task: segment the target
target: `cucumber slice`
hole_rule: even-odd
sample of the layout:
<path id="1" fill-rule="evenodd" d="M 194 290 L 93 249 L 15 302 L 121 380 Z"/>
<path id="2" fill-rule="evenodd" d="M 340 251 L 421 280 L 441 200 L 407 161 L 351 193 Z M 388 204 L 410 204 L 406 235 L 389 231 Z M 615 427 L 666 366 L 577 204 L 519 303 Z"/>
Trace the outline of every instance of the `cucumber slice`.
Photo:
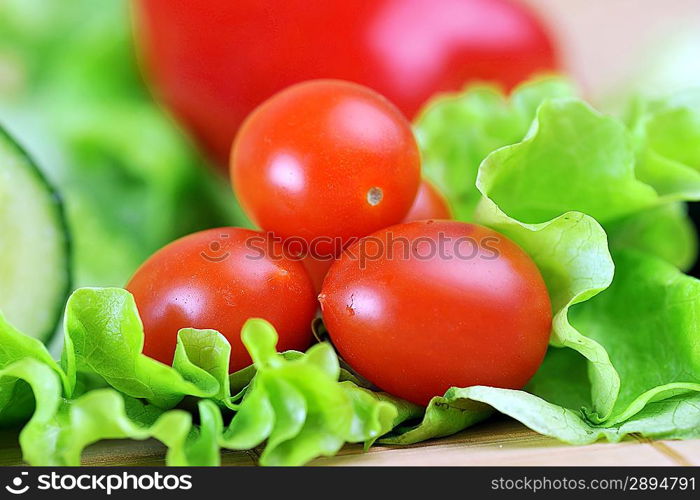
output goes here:
<path id="1" fill-rule="evenodd" d="M 69 238 L 61 202 L 42 174 L 25 152 L 4 130 L 0 127 L 0 310 L 13 325 L 21 331 L 47 343 L 56 331 L 70 287 L 69 254 Z"/>

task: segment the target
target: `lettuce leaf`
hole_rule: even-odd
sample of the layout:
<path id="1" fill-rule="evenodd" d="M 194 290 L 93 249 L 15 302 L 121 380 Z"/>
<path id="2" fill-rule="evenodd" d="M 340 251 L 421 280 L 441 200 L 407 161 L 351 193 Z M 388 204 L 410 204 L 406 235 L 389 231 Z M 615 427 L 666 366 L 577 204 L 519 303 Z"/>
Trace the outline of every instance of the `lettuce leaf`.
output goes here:
<path id="1" fill-rule="evenodd" d="M 606 203 L 589 200 L 573 189 L 566 189 L 561 180 L 567 168 L 572 167 L 566 177 L 590 175 L 592 182 L 607 184 L 611 195 L 617 183 L 620 190 L 628 188 L 639 195 L 641 204 L 655 193 L 634 180 L 631 151 L 624 148 L 624 134 L 611 119 L 601 116 L 581 102 L 570 100 L 556 100 L 543 103 L 528 135 L 522 142 L 499 150 L 489 155 L 480 168 L 477 185 L 484 195 L 475 214 L 476 221 L 496 229 L 518 243 L 533 259 L 540 269 L 551 297 L 554 315 L 553 320 L 552 344 L 575 349 L 588 360 L 592 389 L 592 411 L 604 419 L 611 413 L 619 386 L 619 378 L 606 353 L 600 344 L 575 329 L 568 321 L 568 310 L 573 305 L 586 300 L 608 287 L 612 280 L 614 267 L 607 245 L 607 234 L 593 217 L 566 208 L 589 210 L 601 215 L 607 207 Z M 579 155 L 574 160 L 562 146 L 581 133 L 576 142 Z M 614 146 L 610 141 L 610 135 L 623 140 L 617 152 L 613 149 L 608 156 L 600 152 Z M 609 206 L 611 213 L 627 210 L 625 205 Z M 530 223 L 505 213 L 508 207 Z M 632 204 L 633 194 L 628 194 L 628 202 Z M 536 196 L 528 193 L 530 184 Z"/>
<path id="2" fill-rule="evenodd" d="M 544 102 L 538 110 L 537 118 L 528 136 L 519 144 L 492 153 L 482 165 L 477 183 L 486 196 L 476 219 L 493 224 L 492 213 L 497 205 L 513 219 L 539 223 L 572 209 L 591 215 L 604 226 L 625 217 L 648 215 L 651 208 L 658 214 L 664 200 L 651 187 L 636 178 L 634 148 L 630 135 L 620 121 L 598 114 L 580 101 L 558 99 Z M 604 295 L 622 301 L 618 303 L 591 300 L 578 306 L 583 311 L 603 302 L 603 310 L 597 310 L 586 324 L 575 323 L 576 329 L 570 328 L 571 324 L 563 321 L 562 311 L 556 309 L 557 293 L 561 283 L 553 282 L 549 270 L 550 264 L 541 258 L 536 248 L 516 234 L 503 231 L 512 236 L 538 263 L 550 290 L 555 308 L 553 344 L 570 347 L 582 353 L 589 361 L 593 407 L 587 416 L 594 422 L 619 421 L 633 414 L 643 406 L 641 400 L 628 408 L 630 402 L 618 390 L 644 378 L 638 372 L 641 366 L 627 367 L 629 360 L 638 362 L 656 353 L 651 339 L 635 344 L 636 351 L 631 349 L 629 342 L 617 340 L 625 332 L 640 333 L 629 325 L 643 313 L 635 309 L 644 297 L 648 309 L 657 311 L 668 305 L 668 298 L 651 286 L 633 298 L 628 297 L 616 287 Z M 677 330 L 680 337 L 696 338 L 700 329 L 680 316 L 663 318 L 669 322 L 661 324 L 668 331 Z M 674 369 L 686 372 L 686 382 L 698 381 L 700 376 L 684 358 L 673 359 Z M 638 284 L 649 275 L 658 276 L 676 270 L 648 264 L 632 282 Z M 608 309 L 614 310 L 618 320 L 626 310 L 629 321 L 614 329 L 609 321 L 607 325 L 602 319 Z M 610 358 L 610 343 L 628 345 L 628 351 L 613 362 Z M 689 292 L 682 311 L 691 315 L 700 299 Z M 615 267 L 618 281 L 626 278 L 626 260 Z M 656 377 L 657 389 L 647 388 L 659 395 L 666 382 L 664 377 Z M 603 266 L 588 270 L 588 277 L 602 276 Z M 677 288 L 666 280 L 661 287 L 671 295 Z M 692 341 L 684 340 L 678 349 L 687 350 Z M 557 248 L 563 247 L 567 240 L 563 237 L 557 244 Z M 688 277 L 690 289 L 697 280 Z M 672 338 L 669 342 L 674 345 L 682 338 Z M 612 278 L 609 267 L 605 282 Z M 567 270 L 574 270 L 575 266 L 568 265 Z M 588 244 L 594 240 L 587 235 Z M 597 244 L 605 246 L 604 239 Z M 630 246 L 640 248 L 639 243 Z"/>
<path id="3" fill-rule="evenodd" d="M 662 399 L 681 392 L 700 391 L 700 354 L 698 350 L 700 335 L 700 280 L 685 275 L 673 266 L 655 257 L 635 251 L 622 251 L 615 254 L 616 273 L 612 286 L 589 301 L 572 308 L 570 316 L 573 324 L 604 347 L 620 376 L 621 384 L 611 417 L 607 420 L 607 424 L 615 424 L 624 421 L 641 410 L 647 402 Z"/>
<path id="4" fill-rule="evenodd" d="M 636 249 L 656 256 L 684 271 L 690 269 L 695 262 L 698 251 L 698 239 L 696 229 L 687 212 L 687 207 L 683 202 L 664 204 L 642 211 L 612 222 L 606 225 L 606 230 L 610 236 L 609 245 L 612 250 L 631 249 Z"/>
<path id="5" fill-rule="evenodd" d="M 48 371 L 54 373 L 53 377 L 58 377 L 57 383 L 64 387 L 68 386 L 68 379 L 57 363 L 52 358 L 43 343 L 36 339 L 20 332 L 9 323 L 0 312 L 0 369 L 4 369 L 19 360 L 31 360 L 44 367 Z M 35 410 L 35 405 L 30 386 L 19 377 L 2 377 L 0 381 L 0 425 L 6 426 L 27 420 Z"/>
<path id="6" fill-rule="evenodd" d="M 700 193 L 700 88 L 678 93 L 663 99 L 647 100 L 640 99 L 635 102 L 629 114 L 628 122 L 636 140 L 639 157 L 639 177 L 653 186 L 661 194 L 670 198 L 699 200 Z"/>
<path id="7" fill-rule="evenodd" d="M 611 136 L 600 140 L 612 146 L 608 152 L 599 144 L 596 148 L 603 161 L 609 155 L 612 166 L 625 171 L 632 191 L 620 190 L 622 178 L 611 185 L 598 183 L 582 169 L 569 170 L 566 162 L 560 163 L 567 173 L 558 177 L 552 171 L 540 172 L 545 185 L 541 195 L 526 193 L 530 203 L 522 212 L 511 212 L 511 208 L 519 209 L 523 197 L 505 191 L 522 189 L 521 185 L 508 185 L 505 181 L 493 195 L 506 205 L 504 211 L 523 222 L 541 221 L 571 210 L 579 210 L 598 219 L 605 227 L 612 245 L 644 249 L 668 260 L 682 269 L 690 268 L 697 255 L 696 234 L 689 219 L 678 212 L 666 209 L 668 202 L 697 200 L 700 193 L 700 155 L 697 151 L 700 119 L 700 90 L 676 94 L 665 99 L 634 101 L 625 123 L 610 117 L 607 124 Z M 555 77 L 527 82 L 519 87 L 507 99 L 495 87 L 471 86 L 461 93 L 439 96 L 427 104 L 415 124 L 415 131 L 422 151 L 424 172 L 448 197 L 458 219 L 472 220 L 481 195 L 475 183 L 480 163 L 496 149 L 520 142 L 529 130 L 539 104 L 549 99 L 573 97 L 575 93 L 571 83 Z M 559 143 L 562 160 L 567 154 L 576 163 L 579 138 L 558 129 L 558 137 L 568 142 Z M 557 142 L 545 138 L 546 132 L 539 131 L 540 138 L 532 146 L 542 145 L 548 155 Z M 561 183 L 568 200 L 548 199 L 558 193 L 550 191 L 553 181 Z M 666 222 L 683 232 L 677 238 L 663 238 L 660 233 L 669 232 Z M 573 130 L 585 133 L 582 115 Z M 589 205 L 597 201 L 602 209 L 599 213 Z M 597 123 L 598 134 L 605 134 L 605 127 Z M 625 220 L 614 220 L 622 213 L 630 214 Z M 628 208 L 625 203 L 630 196 L 633 204 Z M 569 177 L 580 170 L 583 174 L 575 178 Z M 554 127 L 565 124 L 552 122 L 547 126 Z M 571 120 L 572 116 L 562 116 L 561 121 Z M 531 181 L 526 189 L 537 189 Z M 632 177 L 628 165 L 634 163 Z M 608 194 L 598 193 L 599 189 L 608 190 Z"/>
<path id="8" fill-rule="evenodd" d="M 219 451 L 215 440 L 207 437 L 217 430 L 216 424 L 221 420 L 217 408 L 210 400 L 199 401 L 200 425 L 196 430 L 192 425 L 192 416 L 184 410 L 171 410 L 167 412 L 155 407 L 145 406 L 136 400 L 127 398 L 113 389 L 99 389 L 91 391 L 76 399 L 63 399 L 58 375 L 46 365 L 30 357 L 15 362 L 0 370 L 0 380 L 21 380 L 28 384 L 36 397 L 36 408 L 32 417 L 22 430 L 19 437 L 24 460 L 31 465 L 79 465 L 82 451 L 88 445 L 103 439 L 117 439 L 124 438 L 139 439 L 156 438 L 168 447 L 167 462 L 171 465 L 217 465 L 219 461 Z"/>
<path id="9" fill-rule="evenodd" d="M 639 179 L 647 183 L 656 190 L 664 204 L 658 207 L 617 222 L 608 228 L 612 247 L 638 248 L 663 258 L 683 270 L 691 268 L 697 257 L 697 234 L 682 205 L 671 203 L 675 201 L 696 201 L 700 199 L 700 111 L 700 88 L 675 94 L 663 99 L 648 100 L 638 99 L 634 101 L 628 114 L 627 123 L 634 141 L 636 152 L 636 173 Z"/>
<path id="10" fill-rule="evenodd" d="M 177 357 L 172 368 L 142 354 L 143 342 L 143 329 L 133 297 L 127 290 L 115 288 L 95 289 L 83 288 L 71 294 L 66 307 L 64 365 L 68 367 L 68 373 L 83 371 L 97 374 L 113 387 L 131 397 L 145 399 L 153 404 L 167 409 L 173 407 L 185 396 L 209 397 L 220 396 L 223 400 L 229 396 L 222 391 L 228 385 L 228 354 L 230 347 L 224 337 L 217 332 L 185 330 L 178 333 Z"/>
<path id="11" fill-rule="evenodd" d="M 386 399 L 373 395 L 349 382 L 338 383 L 340 368 L 338 359 L 332 347 L 326 343 L 317 344 L 301 357 L 289 361 L 275 351 L 277 335 L 273 327 L 264 320 L 248 320 L 243 330 L 242 338 L 253 359 L 257 371 L 236 413 L 222 438 L 222 446 L 232 449 L 248 449 L 267 442 L 259 460 L 262 465 L 300 465 L 315 457 L 333 455 L 347 442 L 372 442 L 393 428 L 399 415 L 397 406 Z"/>
<path id="12" fill-rule="evenodd" d="M 519 142 L 526 135 L 539 104 L 547 98 L 571 96 L 574 92 L 572 85 L 566 80 L 552 77 L 527 83 L 517 88 L 508 101 L 496 88 L 482 85 L 470 86 L 463 93 L 442 95 L 433 100 L 423 109 L 415 124 L 415 133 L 422 153 L 423 173 L 436 184 L 447 197 L 457 218 L 470 219 L 479 200 L 480 194 L 475 183 L 480 162 L 491 152 L 501 147 Z"/>
<path id="13" fill-rule="evenodd" d="M 5 425 L 29 419 L 20 436 L 25 461 L 33 465 L 78 465 L 83 448 L 99 440 L 125 438 L 139 439 L 156 438 L 168 447 L 167 463 L 171 465 L 217 465 L 220 460 L 219 448 L 248 449 L 266 443 L 260 460 L 263 465 L 300 465 L 320 455 L 334 454 L 347 442 L 364 442 L 368 446 L 405 419 L 421 416 L 422 409 L 385 394 L 371 392 L 348 381 L 339 382 L 341 372 L 336 354 L 328 343 L 315 344 L 307 353 L 276 353 L 277 334 L 272 326 L 263 320 L 251 320 L 243 327 L 242 338 L 255 363 L 254 367 L 228 376 L 230 344 L 220 333 L 212 330 L 182 329 L 179 333 L 173 366 L 167 366 L 142 355 L 143 329 L 133 298 L 126 290 L 114 288 L 91 288 L 74 291 L 66 307 L 64 352 L 60 364 L 52 359 L 43 344 L 17 331 L 0 316 L 0 423 Z M 200 423 L 194 425 L 191 413 L 175 406 L 188 396 L 196 400 Z M 84 374 L 96 375 L 111 387 L 82 390 Z"/>
<path id="14" fill-rule="evenodd" d="M 487 388 L 454 388 L 431 402 L 420 424 L 384 441 L 391 443 L 410 443 L 451 433 L 487 417 L 492 408 L 508 413 L 534 429 L 572 443 L 590 442 L 604 436 L 614 440 L 622 436 L 615 426 L 627 422 L 653 402 L 683 393 L 691 400 L 700 378 L 693 360 L 687 357 L 697 344 L 700 328 L 692 322 L 700 300 L 693 292 L 697 279 L 682 276 L 675 268 L 653 256 L 662 256 L 677 266 L 688 265 L 694 259 L 695 245 L 687 219 L 676 201 L 689 198 L 681 190 L 661 192 L 638 176 L 638 138 L 621 121 L 598 113 L 583 102 L 571 98 L 547 99 L 538 108 L 535 120 L 523 141 L 494 151 L 480 165 L 476 185 L 482 196 L 470 217 L 505 234 L 527 251 L 541 270 L 552 299 L 554 314 L 551 351 L 527 391 L 504 392 Z M 657 353 L 653 331 L 665 328 L 670 346 L 664 367 L 638 375 Z M 615 247 L 645 251 L 643 264 L 628 264 L 627 252 L 615 253 L 621 264 L 618 270 L 608 249 L 608 233 Z M 670 220 L 687 230 L 670 238 L 670 243 L 652 241 Z M 455 175 L 470 176 L 463 164 L 446 154 L 443 163 Z M 628 337 L 638 335 L 639 318 L 647 318 L 649 332 L 629 343 Z M 633 296 L 634 284 L 649 283 Z M 664 175 L 672 179 L 678 172 L 668 169 Z M 630 268 L 638 268 L 638 275 L 629 278 Z M 654 321 L 654 313 L 670 325 Z M 583 356 L 584 364 L 574 355 L 567 348 Z M 570 311 L 576 310 L 576 321 L 570 320 Z M 665 313 L 665 308 L 676 301 L 674 309 Z M 612 289 L 605 291 L 617 276 Z"/>
<path id="15" fill-rule="evenodd" d="M 480 171 L 481 182 L 489 181 L 486 195 L 512 218 L 529 223 L 538 223 L 550 220 L 568 211 L 577 211 L 593 217 L 602 224 L 653 206 L 659 198 L 652 187 L 636 178 L 634 149 L 629 133 L 621 122 L 611 117 L 600 114 L 583 102 L 575 99 L 546 100 L 538 109 L 537 117 L 525 139 L 516 145 L 504 148 L 489 155 Z"/>
<path id="16" fill-rule="evenodd" d="M 579 412 L 550 403 L 528 392 L 479 386 L 464 388 L 451 388 L 439 400 L 440 406 L 429 406 L 424 420 L 420 426 L 399 436 L 382 439 L 383 444 L 412 444 L 431 437 L 446 435 L 440 432 L 453 433 L 467 426 L 450 425 L 445 423 L 454 419 L 454 412 L 463 408 L 468 415 L 462 417 L 468 425 L 478 422 L 495 410 L 515 418 L 538 433 L 575 445 L 591 444 L 601 439 L 616 443 L 632 432 L 649 438 L 672 439 L 688 439 L 700 437 L 700 393 L 677 395 L 663 400 L 650 402 L 640 412 L 618 424 L 602 426 L 592 424 Z"/>

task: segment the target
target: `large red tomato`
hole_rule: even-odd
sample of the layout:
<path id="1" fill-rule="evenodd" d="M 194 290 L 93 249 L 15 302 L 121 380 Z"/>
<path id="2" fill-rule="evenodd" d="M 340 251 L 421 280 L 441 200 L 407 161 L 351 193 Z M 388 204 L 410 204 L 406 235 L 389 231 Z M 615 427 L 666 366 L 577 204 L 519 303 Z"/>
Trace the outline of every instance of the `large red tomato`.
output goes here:
<path id="1" fill-rule="evenodd" d="M 551 325 L 551 307 L 547 290 L 537 267 L 526 253 L 506 237 L 481 226 L 459 222 L 430 220 L 397 225 L 378 232 L 348 248 L 346 253 L 332 265 L 324 281 L 320 301 L 324 321 L 335 347 L 353 369 L 383 390 L 417 404 L 426 405 L 433 396 L 441 395 L 449 388 L 482 385 L 516 389 L 522 388 L 534 374 L 541 363 L 547 348 Z"/>
<path id="2" fill-rule="evenodd" d="M 549 38 L 542 26 L 525 6 L 506 0 L 137 0 L 136 5 L 136 30 L 147 72 L 158 95 L 195 135 L 208 152 L 225 168 L 232 139 L 245 116 L 264 100 L 283 88 L 300 81 L 318 78 L 334 78 L 354 81 L 371 87 L 391 100 L 410 118 L 431 95 L 439 91 L 456 90 L 470 80 L 489 80 L 511 87 L 535 72 L 556 69 L 556 57 Z"/>
<path id="3" fill-rule="evenodd" d="M 178 329 L 190 327 L 217 330 L 225 336 L 231 345 L 230 370 L 234 371 L 249 365 L 251 360 L 240 338 L 241 328 L 248 318 L 262 318 L 271 322 L 279 334 L 278 350 L 304 350 L 310 345 L 312 338 L 310 326 L 317 309 L 314 287 L 302 264 L 287 257 L 280 245 L 261 233 L 241 228 L 218 228 L 195 233 L 175 241 L 155 253 L 136 272 L 126 287 L 133 295 L 143 323 L 145 336 L 143 353 L 168 365 L 173 361 Z"/>
<path id="4" fill-rule="evenodd" d="M 410 125 L 398 109 L 376 92 L 358 84 L 335 80 L 314 80 L 289 87 L 261 104 L 247 119 L 237 135 L 231 157 L 231 178 L 236 194 L 247 214 L 262 228 L 288 240 L 295 236 L 305 241 L 312 256 L 332 257 L 350 240 L 402 221 L 412 205 L 420 183 L 420 156 Z"/>

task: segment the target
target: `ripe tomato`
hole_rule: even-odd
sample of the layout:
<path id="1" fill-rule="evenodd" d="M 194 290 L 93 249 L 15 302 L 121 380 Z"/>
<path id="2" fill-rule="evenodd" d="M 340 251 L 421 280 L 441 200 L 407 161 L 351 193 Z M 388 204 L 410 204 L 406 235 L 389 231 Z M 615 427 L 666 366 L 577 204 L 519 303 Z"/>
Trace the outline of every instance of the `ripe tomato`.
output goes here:
<path id="1" fill-rule="evenodd" d="M 492 230 L 476 225 L 453 221 L 420 221 L 390 227 L 352 245 L 328 272 L 319 298 L 324 321 L 335 347 L 352 368 L 383 390 L 418 404 L 426 405 L 433 396 L 442 395 L 450 386 L 484 385 L 507 388 L 522 388 L 539 367 L 546 351 L 551 325 L 551 307 L 546 287 L 536 265 L 516 244 Z"/>
<path id="2" fill-rule="evenodd" d="M 257 108 L 244 123 L 235 141 L 231 158 L 231 178 L 237 196 L 246 212 L 260 227 L 285 239 L 296 237 L 307 243 L 311 254 L 326 255 L 337 253 L 345 242 L 401 221 L 413 203 L 420 181 L 420 157 L 410 124 L 394 106 L 374 91 L 353 83 L 331 80 L 317 80 L 295 85 L 277 94 Z"/>
<path id="3" fill-rule="evenodd" d="M 411 119 L 428 98 L 436 92 L 457 90 L 470 80 L 493 81 L 509 88 L 536 72 L 552 70 L 558 67 L 551 41 L 542 25 L 523 4 L 506 0 L 229 0 L 140 0 L 135 3 L 135 30 L 146 72 L 157 94 L 185 125 L 218 163 L 225 168 L 232 140 L 243 119 L 260 103 L 289 85 L 315 78 L 337 78 L 364 84 L 386 96 Z"/>
<path id="4" fill-rule="evenodd" d="M 144 326 L 145 338 L 143 353 L 168 365 L 172 362 L 179 329 L 189 327 L 217 330 L 225 336 L 231 345 L 230 370 L 235 371 L 250 364 L 251 360 L 240 338 L 241 328 L 246 320 L 254 317 L 266 319 L 274 325 L 279 335 L 278 350 L 303 350 L 310 345 L 312 338 L 310 326 L 316 312 L 317 304 L 313 286 L 301 263 L 284 257 L 278 244 L 272 243 L 262 233 L 240 228 L 218 228 L 195 233 L 177 240 L 158 251 L 138 269 L 126 287 L 134 296 Z"/>
<path id="5" fill-rule="evenodd" d="M 403 222 L 410 222 L 431 219 L 452 219 L 452 214 L 447 200 L 444 196 L 432 183 L 424 179 L 420 185 L 413 204 L 409 212 L 404 218 Z"/>

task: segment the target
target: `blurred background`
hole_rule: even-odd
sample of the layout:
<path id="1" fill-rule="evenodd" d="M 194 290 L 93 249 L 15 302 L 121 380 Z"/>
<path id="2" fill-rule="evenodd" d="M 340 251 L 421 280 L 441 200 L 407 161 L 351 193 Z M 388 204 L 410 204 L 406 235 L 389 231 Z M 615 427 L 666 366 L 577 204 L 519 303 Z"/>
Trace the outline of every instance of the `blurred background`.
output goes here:
<path id="1" fill-rule="evenodd" d="M 651 95 L 666 94 L 700 84 L 700 0 L 522 0 L 536 12 L 553 35 L 560 50 L 564 67 L 585 90 L 589 99 L 601 106 L 619 106 L 619 102 L 631 93 L 640 92 Z"/>
<path id="2" fill-rule="evenodd" d="M 0 122 L 27 148 L 63 196 L 72 233 L 74 286 L 121 286 L 140 263 L 157 248 L 183 234 L 214 226 L 248 224 L 234 200 L 223 170 L 227 146 L 238 122 L 260 97 L 300 78 L 295 68 L 309 66 L 309 77 L 328 76 L 374 80 L 382 72 L 350 44 L 355 24 L 372 17 L 371 32 L 377 52 L 392 58 L 394 82 L 377 80 L 376 86 L 410 115 L 431 92 L 459 88 L 470 79 L 495 79 L 508 88 L 533 71 L 560 69 L 575 79 L 586 97 L 606 111 L 618 112 L 633 94 L 662 94 L 700 83 L 700 0 L 569 0 L 475 1 L 495 22 L 485 24 L 480 18 L 451 16 L 446 7 L 461 9 L 459 5 L 473 0 L 350 2 L 304 2 L 317 38 L 310 46 L 301 38 L 302 28 L 289 29 L 285 16 L 301 2 L 144 0 L 132 3 L 122 0 L 0 0 Z M 456 65 L 462 57 L 474 62 L 469 71 L 455 71 L 445 79 L 420 86 L 410 71 L 428 75 L 435 64 Z M 439 44 L 467 43 L 465 51 L 438 61 Z M 434 42 L 430 30 L 407 29 L 417 19 L 434 27 L 442 38 Z M 355 65 L 348 74 L 331 51 L 337 49 Z M 329 25 L 327 17 L 350 5 L 343 22 Z M 259 18 L 266 19 L 263 31 L 245 27 Z M 526 52 L 507 52 L 508 44 L 528 45 Z M 416 3 L 429 11 L 406 12 L 405 6 Z M 234 100 L 230 106 L 215 99 L 218 94 Z M 254 42 L 248 51 L 233 41 Z M 226 86 L 230 83 L 241 95 L 240 99 Z M 276 63 L 284 66 L 272 78 Z M 272 49 L 264 45 L 269 38 L 275 43 Z M 483 54 L 475 43 L 489 47 Z M 226 34 L 238 30 L 239 39 Z"/>

